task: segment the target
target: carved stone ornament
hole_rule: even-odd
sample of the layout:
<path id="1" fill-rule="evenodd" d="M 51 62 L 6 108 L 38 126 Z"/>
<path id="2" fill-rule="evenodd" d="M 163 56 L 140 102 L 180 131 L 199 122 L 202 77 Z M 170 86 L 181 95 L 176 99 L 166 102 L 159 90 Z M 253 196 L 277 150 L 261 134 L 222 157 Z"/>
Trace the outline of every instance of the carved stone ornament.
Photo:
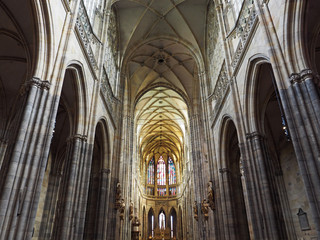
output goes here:
<path id="1" fill-rule="evenodd" d="M 203 199 L 201 205 L 201 209 L 202 213 L 204 216 L 205 220 L 208 220 L 209 214 L 209 204 L 207 200 L 205 199 Z"/>
<path id="2" fill-rule="evenodd" d="M 122 195 L 121 186 L 121 184 L 119 183 L 117 183 L 116 192 L 116 200 L 120 200 Z"/>
<path id="3" fill-rule="evenodd" d="M 134 226 L 140 226 L 141 224 L 139 218 L 136 216 L 135 216 L 133 221 L 132 224 Z"/>
<path id="4" fill-rule="evenodd" d="M 121 184 L 119 183 L 117 183 L 116 189 L 115 204 L 115 209 L 119 209 L 120 208 L 121 202 L 122 198 L 121 200 L 122 195 L 121 188 Z"/>
<path id="5" fill-rule="evenodd" d="M 118 207 L 120 220 L 124 220 L 125 208 L 126 204 L 125 206 L 125 202 L 124 199 L 120 199 L 118 202 Z"/>
<path id="6" fill-rule="evenodd" d="M 207 185 L 207 201 L 209 205 L 209 206 L 213 212 L 215 209 L 215 199 L 213 187 L 213 182 L 211 181 L 209 181 Z"/>
<path id="7" fill-rule="evenodd" d="M 133 202 L 130 202 L 129 211 L 129 220 L 131 221 L 133 218 L 133 208 L 134 210 Z"/>
<path id="8" fill-rule="evenodd" d="M 198 220 L 198 212 L 197 201 L 194 201 L 193 209 L 194 211 L 194 217 L 196 220 L 197 222 Z"/>

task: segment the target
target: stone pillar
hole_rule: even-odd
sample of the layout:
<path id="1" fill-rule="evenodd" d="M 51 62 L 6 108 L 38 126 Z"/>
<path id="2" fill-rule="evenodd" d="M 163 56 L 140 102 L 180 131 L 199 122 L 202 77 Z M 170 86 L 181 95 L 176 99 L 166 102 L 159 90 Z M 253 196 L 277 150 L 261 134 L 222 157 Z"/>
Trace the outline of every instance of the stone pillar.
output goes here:
<path id="1" fill-rule="evenodd" d="M 68 156 L 66 160 L 65 178 L 63 182 L 62 190 L 60 198 L 61 205 L 60 214 L 61 217 L 56 218 L 56 223 L 57 225 L 54 236 L 54 239 L 73 239 L 77 227 L 77 222 L 78 214 L 81 210 L 85 210 L 86 205 L 81 207 L 78 203 L 83 199 L 83 195 L 79 194 L 83 186 L 83 182 L 86 181 L 87 183 L 88 174 L 83 175 L 83 165 L 87 149 L 87 136 L 76 134 L 70 138 L 68 144 L 70 144 L 69 149 Z M 81 226 L 85 223 L 78 223 Z M 82 221 L 84 221 L 84 217 L 82 217 Z M 86 171 L 90 171 L 90 169 Z M 83 234 L 83 228 L 82 231 Z"/>
<path id="2" fill-rule="evenodd" d="M 248 201 L 250 206 L 248 216 L 250 219 L 250 223 L 251 237 L 254 239 L 279 239 L 279 234 L 277 230 L 275 214 L 274 215 L 273 203 L 270 190 L 270 187 L 267 175 L 266 163 L 267 159 L 265 143 L 263 136 L 257 132 L 254 132 L 246 135 L 247 141 L 246 143 L 240 146 L 240 148 L 243 158 L 243 173 L 245 177 L 245 181 L 248 197 Z"/>
<path id="3" fill-rule="evenodd" d="M 290 78 L 291 85 L 286 89 L 282 89 L 279 91 L 289 130 L 296 155 L 300 171 L 305 185 L 306 191 L 312 212 L 318 236 L 320 236 L 320 160 L 320 103 L 319 90 L 316 85 L 319 80 L 317 76 L 315 76 L 311 70 L 305 69 L 298 74 L 296 73 L 292 74 Z"/>
<path id="4" fill-rule="evenodd" d="M 221 190 L 222 194 L 221 195 L 221 203 L 223 218 L 223 222 L 225 239 L 236 239 L 235 226 L 234 216 L 232 208 L 232 202 L 231 204 L 232 199 L 231 197 L 230 176 L 230 170 L 227 168 L 222 168 L 218 170 L 221 174 L 221 180 L 220 182 L 222 183 Z"/>
<path id="5" fill-rule="evenodd" d="M 31 238 L 33 225 L 35 218 L 39 198 L 42 179 L 46 165 L 42 161 L 47 158 L 49 148 L 46 143 L 52 136 L 52 132 L 48 132 L 48 128 L 49 113 L 46 111 L 45 106 L 48 100 L 48 91 L 51 84 L 47 81 L 43 81 L 37 78 L 32 78 L 23 85 L 21 92 L 21 97 L 25 99 L 23 110 L 11 153 L 5 155 L 10 158 L 4 161 L 8 164 L 5 166 L 6 174 L 3 178 L 3 183 L 1 191 L 0 210 L 0 239 L 20 239 Z"/>
<path id="6" fill-rule="evenodd" d="M 106 218 L 109 214 L 110 194 L 110 176 L 111 170 L 106 168 L 101 170 L 100 183 L 99 205 L 98 215 L 96 220 L 97 224 L 96 228 L 97 230 L 96 235 L 97 233 L 97 239 L 107 239 L 106 232 L 105 230 L 108 228 L 108 223 Z"/>
<path id="7" fill-rule="evenodd" d="M 203 164 L 203 159 L 201 153 L 201 145 L 202 139 L 200 131 L 201 125 L 200 117 L 198 114 L 194 114 L 190 119 L 191 142 L 192 150 L 193 173 L 194 181 L 194 189 L 195 187 L 194 195 L 194 199 L 189 198 L 187 206 L 188 209 L 192 209 L 192 206 L 193 202 L 196 201 L 200 203 L 205 195 L 205 193 L 203 189 L 206 185 L 203 179 L 203 175 L 208 175 L 202 171 L 204 171 Z M 192 216 L 192 210 L 191 211 L 191 219 L 193 219 L 193 228 L 192 228 L 194 236 L 200 236 L 201 239 L 207 239 L 203 234 L 205 232 L 201 231 L 205 228 L 204 221 L 200 220 L 196 221 Z M 191 228 L 187 230 L 191 233 Z"/>

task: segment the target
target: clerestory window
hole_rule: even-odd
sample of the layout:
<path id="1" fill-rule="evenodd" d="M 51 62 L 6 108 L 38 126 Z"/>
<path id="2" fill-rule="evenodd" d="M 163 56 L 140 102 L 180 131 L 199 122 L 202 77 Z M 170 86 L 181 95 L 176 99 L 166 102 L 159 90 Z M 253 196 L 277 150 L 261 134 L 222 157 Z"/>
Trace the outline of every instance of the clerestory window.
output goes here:
<path id="1" fill-rule="evenodd" d="M 149 195 L 154 195 L 162 197 L 163 196 L 175 196 L 177 193 L 177 186 L 176 169 L 174 161 L 169 157 L 165 160 L 161 155 L 156 162 L 154 158 L 149 161 L 147 169 L 147 184 L 146 193 Z"/>

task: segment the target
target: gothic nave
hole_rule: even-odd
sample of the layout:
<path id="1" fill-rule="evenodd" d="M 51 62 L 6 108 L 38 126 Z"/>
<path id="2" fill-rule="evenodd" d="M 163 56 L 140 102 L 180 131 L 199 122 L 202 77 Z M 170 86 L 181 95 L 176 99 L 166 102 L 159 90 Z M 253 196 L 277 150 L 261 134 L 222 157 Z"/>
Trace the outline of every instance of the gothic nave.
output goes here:
<path id="1" fill-rule="evenodd" d="M 320 240 L 320 2 L 316 0 L 25 0 L 0 0 L 0 240 L 75 240 L 149 240 Z"/>

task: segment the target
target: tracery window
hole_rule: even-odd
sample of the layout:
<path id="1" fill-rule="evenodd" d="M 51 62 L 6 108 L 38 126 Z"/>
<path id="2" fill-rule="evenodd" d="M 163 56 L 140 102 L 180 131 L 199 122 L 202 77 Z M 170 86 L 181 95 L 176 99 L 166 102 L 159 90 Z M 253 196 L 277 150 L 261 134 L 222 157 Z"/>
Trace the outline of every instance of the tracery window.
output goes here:
<path id="1" fill-rule="evenodd" d="M 172 159 L 169 157 L 168 163 L 169 167 L 168 171 L 169 173 L 169 185 L 177 184 L 176 183 L 176 171 L 175 166 Z"/>
<path id="2" fill-rule="evenodd" d="M 173 196 L 177 195 L 177 188 L 176 167 L 174 162 L 169 156 L 166 162 L 162 155 L 158 159 L 152 158 L 147 164 L 146 175 L 147 173 L 146 180 L 146 193 L 149 195 L 154 195 L 162 197 L 163 196 Z"/>
<path id="3" fill-rule="evenodd" d="M 151 160 L 150 161 L 148 165 L 147 178 L 147 184 L 154 184 L 154 158 Z"/>
<path id="4" fill-rule="evenodd" d="M 157 168 L 157 184 L 160 185 L 166 185 L 166 166 L 165 161 L 164 161 L 162 156 L 161 155 L 158 161 Z"/>

